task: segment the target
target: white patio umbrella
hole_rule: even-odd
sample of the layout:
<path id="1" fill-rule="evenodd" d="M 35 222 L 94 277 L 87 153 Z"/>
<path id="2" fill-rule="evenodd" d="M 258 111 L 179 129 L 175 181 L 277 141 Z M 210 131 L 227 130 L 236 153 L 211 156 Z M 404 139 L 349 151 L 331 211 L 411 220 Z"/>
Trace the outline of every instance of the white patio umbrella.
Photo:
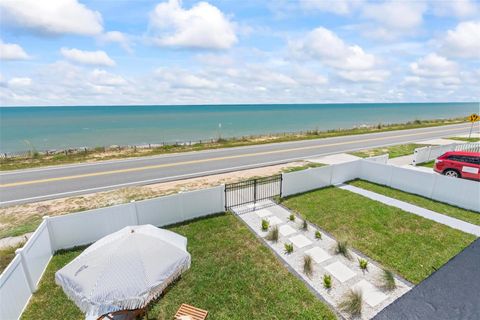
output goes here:
<path id="1" fill-rule="evenodd" d="M 56 283 L 62 287 L 64 291 L 88 317 L 102 315 L 113 311 L 143 308 L 152 300 L 158 297 L 167 286 L 190 267 L 191 255 L 186 251 L 187 239 L 171 231 L 160 229 L 151 225 L 126 227 L 102 238 L 90 246 L 75 259 L 57 272 L 55 276 Z"/>

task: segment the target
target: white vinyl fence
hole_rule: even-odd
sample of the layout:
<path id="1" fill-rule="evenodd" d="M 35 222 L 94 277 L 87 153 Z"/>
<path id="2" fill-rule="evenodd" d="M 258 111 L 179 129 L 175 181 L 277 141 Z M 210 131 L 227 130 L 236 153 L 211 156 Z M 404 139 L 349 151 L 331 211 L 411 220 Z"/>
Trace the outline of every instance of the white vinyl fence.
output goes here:
<path id="1" fill-rule="evenodd" d="M 36 291 L 38 283 L 54 252 L 58 250 L 91 243 L 128 225 L 151 224 L 158 226 L 164 226 L 224 211 L 224 186 L 214 188 L 182 193 L 109 207 L 96 209 L 68 215 L 48 218 L 47 216 L 22 249 L 18 250 L 16 256 L 0 276 L 0 320 L 13 320 L 19 318 L 32 294 Z"/>
<path id="2" fill-rule="evenodd" d="M 22 249 L 18 250 L 16 256 L 0 276 L 0 320 L 18 319 L 39 282 L 46 267 L 55 251 L 91 243 L 128 225 L 150 224 L 160 226 L 173 224 L 224 211 L 224 185 L 214 188 L 176 194 L 162 197 L 56 217 L 46 217 Z M 283 195 L 287 196 L 341 183 L 358 178 L 378 183 L 468 209 L 480 211 L 480 183 L 468 180 L 451 178 L 432 173 L 417 171 L 385 164 L 385 158 L 365 159 L 339 164 L 284 174 L 282 185 Z"/>
<path id="3" fill-rule="evenodd" d="M 452 144 L 436 146 L 428 146 L 414 149 L 414 155 L 412 163 L 414 165 L 430 161 L 435 159 L 449 151 L 463 151 L 480 152 L 480 143 L 462 143 L 458 144 L 454 143 Z"/>

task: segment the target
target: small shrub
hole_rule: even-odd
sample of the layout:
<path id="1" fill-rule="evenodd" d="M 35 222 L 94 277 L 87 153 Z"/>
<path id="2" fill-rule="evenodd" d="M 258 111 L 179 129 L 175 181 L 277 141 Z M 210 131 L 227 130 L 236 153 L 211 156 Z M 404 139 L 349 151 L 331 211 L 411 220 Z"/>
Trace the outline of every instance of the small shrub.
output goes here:
<path id="1" fill-rule="evenodd" d="M 363 296 L 361 291 L 350 290 L 344 297 L 343 301 L 339 304 L 339 308 L 343 311 L 351 315 L 352 316 L 360 316 L 362 311 L 362 306 Z"/>
<path id="2" fill-rule="evenodd" d="M 294 248 L 293 249 L 293 244 L 291 243 L 286 243 L 284 244 L 285 252 L 286 254 L 290 254 L 292 253 Z"/>
<path id="3" fill-rule="evenodd" d="M 291 221 L 295 221 L 295 214 L 291 213 L 289 217 L 290 222 Z"/>
<path id="4" fill-rule="evenodd" d="M 301 229 L 304 231 L 308 231 L 308 222 L 304 219 L 302 223 Z"/>
<path id="5" fill-rule="evenodd" d="M 332 279 L 331 275 L 325 274 L 324 273 L 323 280 L 323 284 L 324 288 L 329 289 L 332 287 Z"/>
<path id="6" fill-rule="evenodd" d="M 269 221 L 265 219 L 262 219 L 261 226 L 262 231 L 267 231 L 269 227 Z"/>
<path id="7" fill-rule="evenodd" d="M 368 266 L 368 261 L 364 259 L 359 259 L 358 262 L 359 260 L 359 265 L 360 269 L 365 270 L 367 270 Z"/>
<path id="8" fill-rule="evenodd" d="M 275 226 L 271 228 L 266 238 L 269 240 L 274 242 L 278 242 L 279 235 L 279 231 L 278 226 Z"/>
<path id="9" fill-rule="evenodd" d="M 347 241 L 338 241 L 337 244 L 336 251 L 334 251 L 338 254 L 341 254 L 348 259 L 352 258 L 351 257 L 348 247 L 348 245 Z"/>
<path id="10" fill-rule="evenodd" d="M 320 231 L 317 230 L 315 233 L 315 238 L 320 240 L 321 238 L 322 240 L 322 235 Z"/>
<path id="11" fill-rule="evenodd" d="M 313 260 L 311 256 L 309 255 L 305 255 L 304 257 L 304 261 L 303 270 L 305 274 L 309 277 L 311 277 L 313 274 Z"/>
<path id="12" fill-rule="evenodd" d="M 395 289 L 396 287 L 395 277 L 392 271 L 385 269 L 383 269 L 382 277 L 381 280 L 382 280 L 381 287 L 385 289 L 390 291 Z"/>

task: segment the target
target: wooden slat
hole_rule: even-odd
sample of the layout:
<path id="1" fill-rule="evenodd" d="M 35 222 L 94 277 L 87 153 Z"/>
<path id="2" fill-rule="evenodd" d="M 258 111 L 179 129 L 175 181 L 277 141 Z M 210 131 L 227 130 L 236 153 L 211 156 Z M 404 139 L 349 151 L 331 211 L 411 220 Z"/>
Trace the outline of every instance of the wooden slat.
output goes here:
<path id="1" fill-rule="evenodd" d="M 175 315 L 175 319 L 179 319 L 180 316 L 188 316 L 192 317 L 193 320 L 202 320 L 206 319 L 208 315 L 208 311 L 201 309 L 195 307 L 187 304 L 182 304 Z"/>

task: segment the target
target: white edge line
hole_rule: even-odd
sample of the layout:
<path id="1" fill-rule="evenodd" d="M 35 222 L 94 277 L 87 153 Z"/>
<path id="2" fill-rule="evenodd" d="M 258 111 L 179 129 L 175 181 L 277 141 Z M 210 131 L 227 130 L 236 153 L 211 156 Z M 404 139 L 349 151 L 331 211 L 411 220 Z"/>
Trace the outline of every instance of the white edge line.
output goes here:
<path id="1" fill-rule="evenodd" d="M 0 206 L 33 200 L 39 200 L 49 198 L 55 199 L 61 196 L 72 195 L 79 194 L 79 195 L 88 193 L 92 191 L 96 191 L 110 189 L 132 185 L 142 185 L 151 184 L 155 182 L 169 182 L 179 180 L 183 180 L 191 177 L 193 178 L 217 174 L 227 173 L 252 168 L 258 168 L 270 165 L 275 165 L 295 161 L 304 160 L 316 157 L 355 151 L 364 149 L 363 147 L 356 148 L 340 151 L 323 153 L 301 157 L 292 158 L 273 161 L 247 165 L 240 166 L 223 169 L 219 169 L 200 172 L 174 176 L 131 182 L 120 184 L 84 189 L 40 196 L 19 199 L 0 202 Z M 376 147 L 380 147 L 394 145 L 398 143 L 389 143 L 373 146 Z"/>
<path id="2" fill-rule="evenodd" d="M 452 125 L 447 125 L 443 126 L 419 128 L 403 130 L 396 130 L 372 133 L 350 135 L 313 139 L 309 139 L 293 141 L 279 142 L 246 146 L 242 146 L 229 148 L 224 148 L 210 149 L 198 151 L 183 152 L 179 152 L 171 154 L 156 155 L 140 157 L 134 157 L 126 159 L 117 159 L 98 161 L 87 163 L 72 164 L 48 166 L 41 168 L 27 169 L 23 169 L 0 172 L 0 177 L 13 174 L 19 174 L 43 171 L 56 170 L 89 166 L 96 165 L 98 166 L 111 164 L 132 162 L 146 160 L 152 160 L 168 158 L 180 156 L 196 155 L 200 152 L 205 153 L 211 153 L 220 152 L 228 150 L 236 150 L 241 149 L 246 150 L 269 146 L 270 145 L 283 145 L 312 142 L 316 140 L 329 141 L 327 140 L 356 137 L 364 137 L 370 135 L 378 135 L 398 132 L 415 131 L 425 130 L 437 128 L 448 129 L 454 127 L 460 126 L 463 124 L 456 124 Z M 469 130 L 469 128 L 458 127 L 459 130 Z M 421 135 L 423 132 L 419 132 Z M 440 134 L 443 132 L 437 132 Z"/>

